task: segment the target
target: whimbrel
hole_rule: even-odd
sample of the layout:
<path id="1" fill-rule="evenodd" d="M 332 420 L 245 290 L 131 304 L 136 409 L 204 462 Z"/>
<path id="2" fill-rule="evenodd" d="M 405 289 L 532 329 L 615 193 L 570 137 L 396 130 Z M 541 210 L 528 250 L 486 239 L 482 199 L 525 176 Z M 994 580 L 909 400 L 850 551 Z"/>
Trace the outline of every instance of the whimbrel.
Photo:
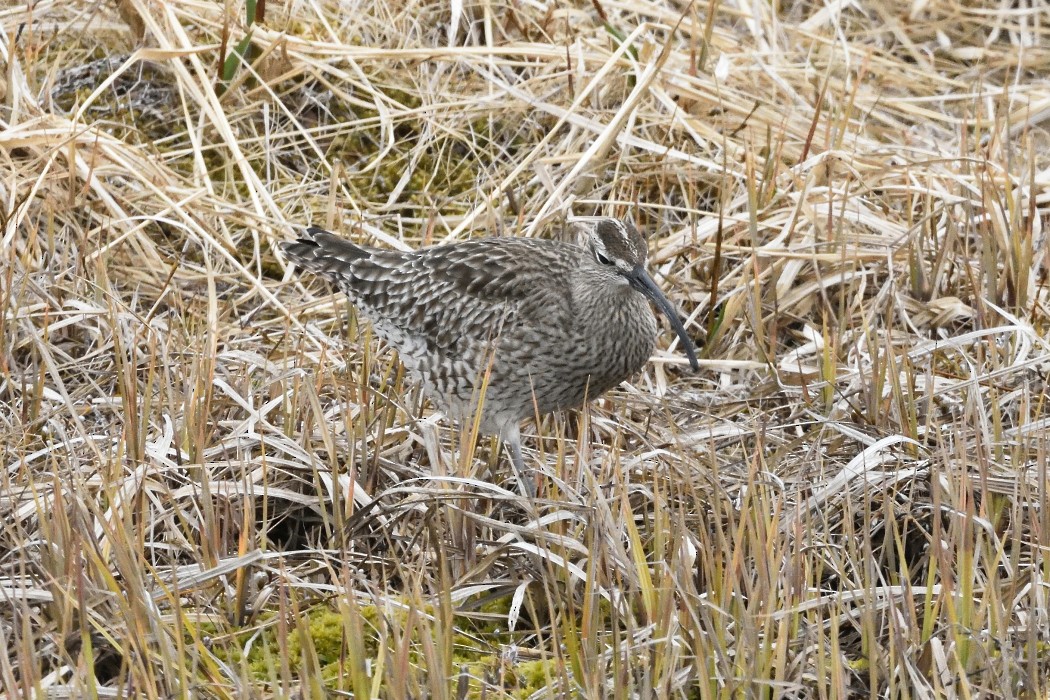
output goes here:
<path id="1" fill-rule="evenodd" d="M 653 302 L 669 319 L 694 370 L 699 369 L 694 346 L 674 309 L 646 271 L 647 242 L 630 222 L 605 217 L 588 223 L 583 245 L 532 238 L 481 238 L 405 252 L 383 250 L 354 243 L 319 228 L 309 227 L 299 239 L 282 246 L 293 263 L 336 282 L 381 337 L 399 351 L 400 359 L 434 404 L 456 421 L 471 421 L 480 408 L 480 432 L 499 436 L 510 448 L 513 465 L 529 496 L 535 496 L 534 483 L 525 476 L 520 440 L 520 424 L 526 418 L 582 405 L 635 374 L 651 356 L 657 335 L 657 323 L 649 302 Z"/>

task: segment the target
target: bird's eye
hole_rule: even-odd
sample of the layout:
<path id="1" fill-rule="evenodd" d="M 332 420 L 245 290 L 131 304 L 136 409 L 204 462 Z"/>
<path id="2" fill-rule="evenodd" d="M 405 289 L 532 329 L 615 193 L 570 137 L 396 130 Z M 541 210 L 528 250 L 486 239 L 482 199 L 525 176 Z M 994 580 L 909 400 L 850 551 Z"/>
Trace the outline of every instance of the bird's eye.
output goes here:
<path id="1" fill-rule="evenodd" d="M 602 253 L 598 251 L 595 251 L 595 255 L 597 262 L 603 265 L 611 265 L 612 261 Z"/>

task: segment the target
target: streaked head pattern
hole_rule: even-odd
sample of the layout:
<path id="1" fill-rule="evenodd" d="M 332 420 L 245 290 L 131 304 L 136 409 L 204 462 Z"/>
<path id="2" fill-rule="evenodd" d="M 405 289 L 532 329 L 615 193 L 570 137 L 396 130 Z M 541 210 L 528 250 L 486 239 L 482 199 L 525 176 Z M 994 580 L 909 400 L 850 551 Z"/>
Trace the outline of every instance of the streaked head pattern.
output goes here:
<path id="1" fill-rule="evenodd" d="M 687 333 L 676 311 L 646 271 L 648 252 L 646 240 L 630 221 L 607 218 L 603 218 L 596 221 L 590 230 L 587 240 L 587 244 L 598 266 L 621 276 L 626 283 L 652 301 L 669 320 L 680 340 L 693 370 L 698 371 L 699 365 L 695 352 L 695 347 Z"/>

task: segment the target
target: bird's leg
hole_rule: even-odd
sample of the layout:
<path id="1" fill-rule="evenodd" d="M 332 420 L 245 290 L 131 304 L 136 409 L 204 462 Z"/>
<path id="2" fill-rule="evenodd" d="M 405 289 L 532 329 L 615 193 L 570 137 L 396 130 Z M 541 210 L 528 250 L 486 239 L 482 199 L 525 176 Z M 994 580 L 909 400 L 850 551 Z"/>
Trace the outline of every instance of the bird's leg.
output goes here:
<path id="1" fill-rule="evenodd" d="M 502 431 L 502 439 L 509 448 L 512 464 L 518 480 L 525 494 L 531 499 L 536 499 L 536 490 L 534 481 L 526 475 L 521 445 L 519 424 L 515 423 Z"/>

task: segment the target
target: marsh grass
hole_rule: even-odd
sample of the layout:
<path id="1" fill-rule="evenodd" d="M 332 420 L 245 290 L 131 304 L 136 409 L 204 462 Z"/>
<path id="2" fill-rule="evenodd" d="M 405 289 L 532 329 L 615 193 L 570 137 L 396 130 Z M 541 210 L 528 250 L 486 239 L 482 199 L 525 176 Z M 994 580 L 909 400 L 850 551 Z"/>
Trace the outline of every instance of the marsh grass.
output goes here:
<path id="1" fill-rule="evenodd" d="M 0 134 L 0 445 L 0 687 L 4 697 L 271 697 L 910 698 L 1047 697 L 1050 656 L 1045 231 L 1050 152 L 1046 9 L 1043 5 L 638 3 L 271 3 L 251 31 L 253 63 L 223 82 L 219 43 L 244 39 L 243 8 L 213 3 L 124 1 L 115 5 L 42 2 L 0 9 L 4 104 Z M 529 507 L 495 446 L 435 419 L 399 363 L 339 295 L 315 280 L 292 276 L 274 250 L 295 225 L 313 222 L 380 246 L 410 248 L 477 235 L 558 235 L 566 213 L 629 215 L 649 232 L 653 271 L 703 347 L 702 372 L 692 375 L 667 332 L 646 371 L 580 413 L 548 417 L 524 433 L 542 495 Z"/>

